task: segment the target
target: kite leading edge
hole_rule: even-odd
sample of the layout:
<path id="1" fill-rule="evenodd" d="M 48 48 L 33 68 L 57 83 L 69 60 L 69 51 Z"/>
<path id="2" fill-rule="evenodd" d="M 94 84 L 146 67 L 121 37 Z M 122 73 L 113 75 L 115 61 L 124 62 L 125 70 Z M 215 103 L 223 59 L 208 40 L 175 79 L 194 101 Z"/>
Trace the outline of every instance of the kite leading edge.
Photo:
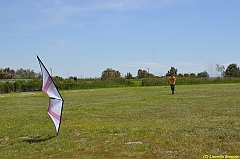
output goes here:
<path id="1" fill-rule="evenodd" d="M 64 101 L 61 95 L 53 81 L 49 73 L 44 65 L 38 56 L 37 57 L 37 58 L 39 62 L 42 74 L 42 81 L 43 79 L 42 89 L 49 97 L 50 99 L 49 104 L 48 113 L 52 120 L 55 126 L 56 130 L 56 135 L 58 135 L 60 127 L 61 122 L 62 110 Z"/>

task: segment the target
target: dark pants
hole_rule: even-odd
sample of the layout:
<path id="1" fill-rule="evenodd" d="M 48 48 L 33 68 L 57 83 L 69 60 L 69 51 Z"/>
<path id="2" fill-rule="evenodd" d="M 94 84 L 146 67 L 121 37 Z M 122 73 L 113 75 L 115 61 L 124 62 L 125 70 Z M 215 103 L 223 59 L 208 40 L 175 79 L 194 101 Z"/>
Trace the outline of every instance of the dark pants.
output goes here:
<path id="1" fill-rule="evenodd" d="M 169 85 L 171 86 L 172 93 L 174 94 L 175 89 L 175 85 L 173 84 Z"/>

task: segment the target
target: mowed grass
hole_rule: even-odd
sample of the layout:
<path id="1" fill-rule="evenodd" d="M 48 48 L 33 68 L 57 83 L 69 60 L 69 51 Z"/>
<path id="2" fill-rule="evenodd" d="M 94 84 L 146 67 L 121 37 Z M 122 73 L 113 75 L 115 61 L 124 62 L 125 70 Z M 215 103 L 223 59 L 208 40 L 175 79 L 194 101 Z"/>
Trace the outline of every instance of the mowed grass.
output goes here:
<path id="1" fill-rule="evenodd" d="M 203 155 L 240 155 L 240 84 L 217 84 L 213 85 L 176 85 L 176 94 L 172 95 L 169 86 L 139 87 L 100 89 L 79 90 L 69 91 L 60 91 L 65 101 L 64 106 L 61 128 L 58 136 L 55 135 L 55 128 L 50 118 L 47 113 L 48 107 L 48 97 L 42 92 L 30 92 L 20 93 L 0 94 L 0 158 L 91 158 L 95 159 L 102 158 L 203 158 Z"/>

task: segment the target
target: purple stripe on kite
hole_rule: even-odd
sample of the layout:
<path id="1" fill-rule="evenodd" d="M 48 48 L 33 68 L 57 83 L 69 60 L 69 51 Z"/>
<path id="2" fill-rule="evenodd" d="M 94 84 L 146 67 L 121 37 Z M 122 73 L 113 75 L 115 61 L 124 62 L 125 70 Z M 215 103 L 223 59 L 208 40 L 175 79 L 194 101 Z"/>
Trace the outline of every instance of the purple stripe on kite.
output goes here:
<path id="1" fill-rule="evenodd" d="M 41 89 L 49 95 L 48 93 L 48 89 L 49 89 L 53 82 L 52 83 L 51 79 L 49 75 L 48 77 L 43 88 Z"/>
<path id="2" fill-rule="evenodd" d="M 56 116 L 56 118 L 60 118 L 60 115 L 55 113 L 52 109 L 51 107 L 49 111 L 53 116 Z"/>
<path id="3" fill-rule="evenodd" d="M 48 82 L 50 78 L 50 77 L 49 75 L 44 85 L 43 89 L 44 91 L 47 86 Z"/>
<path id="4" fill-rule="evenodd" d="M 49 89 L 53 82 L 51 80 L 51 82 L 48 87 L 47 89 L 47 93 Z"/>
<path id="5" fill-rule="evenodd" d="M 50 100 L 50 105 L 51 105 L 48 112 L 50 114 L 57 120 L 60 122 L 60 115 L 56 114 L 52 109 L 52 102 Z"/>
<path id="6" fill-rule="evenodd" d="M 56 116 L 56 114 L 54 112 L 50 111 L 47 113 L 52 116 L 54 118 L 59 122 L 60 122 L 60 116 Z M 52 113 L 53 113 L 53 114 L 52 115 Z"/>

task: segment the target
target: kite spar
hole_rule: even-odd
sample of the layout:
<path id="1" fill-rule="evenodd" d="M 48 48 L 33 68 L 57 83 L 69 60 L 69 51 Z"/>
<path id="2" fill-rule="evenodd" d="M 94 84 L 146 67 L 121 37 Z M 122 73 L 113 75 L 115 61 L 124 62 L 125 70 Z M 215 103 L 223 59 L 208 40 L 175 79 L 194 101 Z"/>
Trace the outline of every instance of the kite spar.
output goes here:
<path id="1" fill-rule="evenodd" d="M 49 104 L 48 113 L 52 120 L 55 126 L 56 130 L 56 135 L 58 135 L 60 127 L 61 122 L 62 110 L 64 101 L 62 97 L 52 79 L 49 73 L 46 68 L 43 64 L 39 57 L 37 55 L 37 58 L 39 62 L 42 74 L 42 78 L 43 82 L 42 86 L 42 90 L 48 95 L 50 99 Z"/>

